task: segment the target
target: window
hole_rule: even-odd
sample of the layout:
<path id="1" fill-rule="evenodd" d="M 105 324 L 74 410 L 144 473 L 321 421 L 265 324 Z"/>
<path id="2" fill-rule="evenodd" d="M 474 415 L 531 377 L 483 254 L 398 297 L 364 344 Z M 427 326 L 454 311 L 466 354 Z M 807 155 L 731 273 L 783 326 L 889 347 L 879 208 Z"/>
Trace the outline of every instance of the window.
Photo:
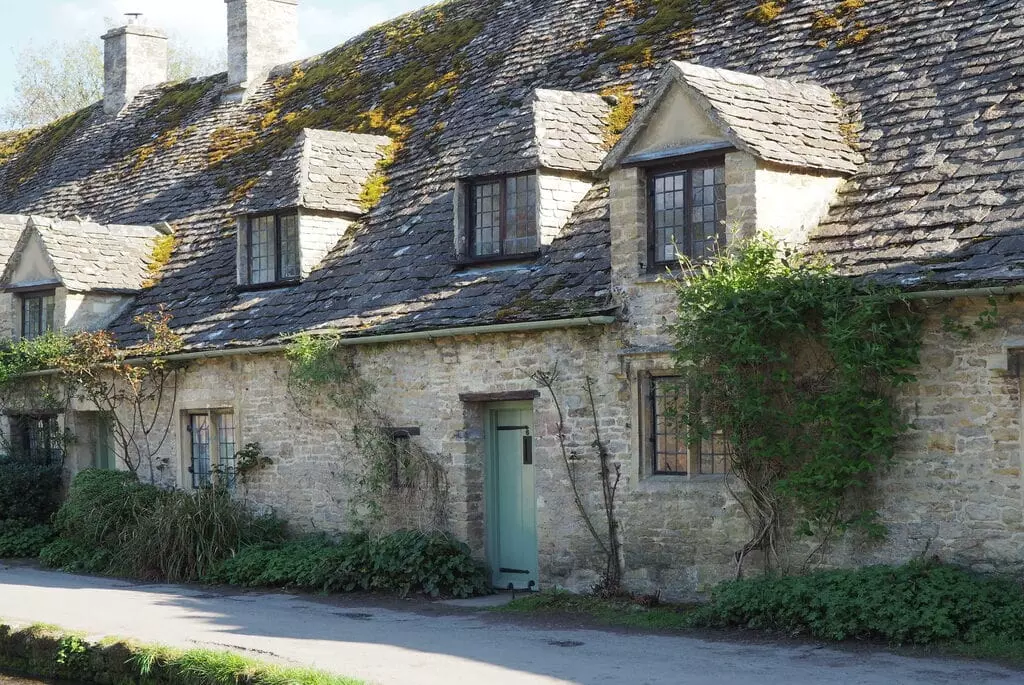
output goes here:
<path id="1" fill-rule="evenodd" d="M 246 240 L 247 254 L 247 271 L 248 283 L 252 285 L 268 284 L 299 279 L 300 275 L 298 216 L 294 214 L 275 214 L 249 217 Z"/>
<path id="2" fill-rule="evenodd" d="M 538 250 L 537 229 L 537 181 L 536 174 L 527 174 L 473 182 L 468 185 L 468 218 L 470 258 L 480 260 L 532 254 Z"/>
<path id="3" fill-rule="evenodd" d="M 42 293 L 29 293 L 21 296 L 21 337 L 25 339 L 32 339 L 54 330 L 55 295 L 53 291 Z"/>
<path id="4" fill-rule="evenodd" d="M 697 165 L 649 174 L 648 182 L 649 190 L 649 263 L 653 269 L 675 264 L 680 254 L 698 261 L 713 255 L 717 249 L 725 244 L 725 198 L 724 161 L 706 162 Z"/>
<path id="5" fill-rule="evenodd" d="M 10 448 L 11 456 L 48 465 L 63 462 L 63 447 L 62 432 L 57 417 L 53 415 L 18 415 L 10 417 L 10 428 L 11 440 Z"/>
<path id="6" fill-rule="evenodd" d="M 112 417 L 107 413 L 95 412 L 91 418 L 95 437 L 92 453 L 92 468 L 107 470 L 117 470 L 115 454 Z"/>
<path id="7" fill-rule="evenodd" d="M 688 399 L 681 385 L 681 378 L 672 376 L 654 377 L 647 378 L 646 406 L 647 450 L 650 472 L 655 475 L 665 474 L 678 475 L 706 475 L 727 473 L 729 466 L 730 448 L 722 433 L 717 433 L 706 439 L 690 438 L 687 434 L 684 418 L 685 404 Z"/>
<path id="8" fill-rule="evenodd" d="M 196 489 L 215 485 L 222 485 L 233 489 L 236 479 L 236 442 L 234 416 L 230 411 L 190 412 L 187 417 L 187 430 L 189 437 L 191 463 L 188 470 L 192 477 L 192 487 Z"/>

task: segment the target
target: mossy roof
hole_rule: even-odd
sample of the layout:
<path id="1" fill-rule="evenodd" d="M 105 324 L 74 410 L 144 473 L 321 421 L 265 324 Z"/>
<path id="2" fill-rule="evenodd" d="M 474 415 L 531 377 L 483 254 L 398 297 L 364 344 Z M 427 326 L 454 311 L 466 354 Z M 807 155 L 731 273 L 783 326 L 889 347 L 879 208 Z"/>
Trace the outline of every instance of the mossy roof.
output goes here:
<path id="1" fill-rule="evenodd" d="M 823 87 L 835 93 L 849 121 L 844 130 L 864 159 L 811 244 L 847 271 L 914 286 L 1013 281 L 1024 275 L 1024 49 L 1024 31 L 1016 0 L 914 2 L 875 0 L 839 13 L 838 22 L 816 23 L 817 13 L 837 14 L 836 0 L 792 0 L 766 25 L 748 17 L 755 0 L 456 0 L 381 25 L 318 58 L 283 67 L 245 104 L 221 104 L 224 74 L 146 91 L 116 118 L 94 107 L 27 141 L 0 168 L 0 212 L 90 217 L 101 223 L 150 224 L 166 220 L 178 226 L 178 245 L 159 282 L 139 295 L 137 308 L 167 305 L 190 347 L 253 344 L 312 328 L 339 327 L 357 335 L 608 313 L 616 306 L 611 296 L 607 187 L 598 182 L 546 253 L 533 263 L 468 271 L 454 252 L 452 193 L 461 170 L 474 164 L 511 120 L 519 120 L 539 89 L 590 94 L 623 85 L 643 105 L 671 59 Z M 236 205 L 308 128 L 388 136 L 400 145 L 382 198 L 306 281 L 292 288 L 253 293 L 236 288 Z M 130 310 L 118 326 L 126 334 L 132 326 Z"/>

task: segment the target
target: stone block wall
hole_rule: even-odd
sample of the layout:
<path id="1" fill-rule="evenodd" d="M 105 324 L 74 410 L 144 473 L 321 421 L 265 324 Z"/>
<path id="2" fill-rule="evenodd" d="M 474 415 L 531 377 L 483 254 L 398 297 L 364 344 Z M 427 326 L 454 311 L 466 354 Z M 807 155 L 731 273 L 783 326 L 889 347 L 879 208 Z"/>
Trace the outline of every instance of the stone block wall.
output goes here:
<path id="1" fill-rule="evenodd" d="M 301 271 L 304 277 L 309 275 L 320 263 L 328 253 L 338 242 L 351 224 L 351 221 L 336 213 L 301 210 L 299 214 L 299 226 L 301 259 Z"/>
<path id="2" fill-rule="evenodd" d="M 647 475 L 640 459 L 638 380 L 644 372 L 671 369 L 667 351 L 642 351 L 634 343 L 639 335 L 669 345 L 665 332 L 627 322 L 611 326 L 531 333 L 473 336 L 353 348 L 353 360 L 397 425 L 419 427 L 418 443 L 438 457 L 448 470 L 450 529 L 483 556 L 485 547 L 483 404 L 460 400 L 460 394 L 539 391 L 530 374 L 559 364 L 558 396 L 566 412 L 569 445 L 585 456 L 578 466 L 585 502 L 599 528 L 603 522 L 591 417 L 583 390 L 584 378 L 594 378 L 599 426 L 613 457 L 622 467 L 620 502 L 628 581 L 633 589 L 677 598 L 704 591 L 734 573 L 733 553 L 746 539 L 748 524 L 722 476 L 684 477 Z M 885 542 L 871 543 L 851 535 L 839 541 L 825 561 L 832 566 L 905 561 L 926 552 L 981 569 L 1021 570 L 1024 566 L 1024 502 L 1022 491 L 1020 382 L 1005 361 L 1016 340 L 1024 340 L 1024 304 L 1001 302 L 998 330 L 974 330 L 969 340 L 943 322 L 947 317 L 970 324 L 985 305 L 983 301 L 922 303 L 928 317 L 918 382 L 901 389 L 898 400 L 910 427 L 894 462 L 880 474 L 872 501 L 891 532 Z M 351 425 L 326 407 L 296 406 L 288 391 L 288 365 L 280 354 L 247 354 L 193 363 L 179 388 L 176 414 L 198 409 L 230 409 L 235 413 L 238 445 L 258 440 L 274 464 L 238 488 L 238 495 L 263 508 L 272 508 L 302 530 L 345 530 L 360 458 L 349 441 Z M 542 391 L 533 402 L 541 586 L 586 590 L 597 578 L 603 562 L 574 507 L 557 441 L 557 415 L 550 397 Z M 182 425 L 177 425 L 163 452 L 172 467 L 164 481 L 190 488 L 183 458 L 189 446 Z M 664 284 L 649 284 L 639 291 L 642 298 Z M 808 550 L 794 546 L 795 562 Z"/>
<path id="3" fill-rule="evenodd" d="M 543 170 L 538 173 L 537 182 L 538 236 L 541 245 L 549 245 L 565 226 L 575 209 L 592 187 L 592 181 L 567 174 L 559 174 Z"/>

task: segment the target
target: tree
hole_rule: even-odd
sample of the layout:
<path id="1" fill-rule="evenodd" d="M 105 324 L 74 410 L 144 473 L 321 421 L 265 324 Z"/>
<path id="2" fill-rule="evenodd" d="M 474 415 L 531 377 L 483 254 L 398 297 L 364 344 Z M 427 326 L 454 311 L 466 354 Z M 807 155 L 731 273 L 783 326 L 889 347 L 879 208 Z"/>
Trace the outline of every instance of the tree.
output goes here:
<path id="1" fill-rule="evenodd" d="M 30 45 L 20 52 L 17 59 L 13 99 L 0 108 L 0 127 L 17 129 L 39 126 L 81 109 L 103 98 L 103 47 L 94 39 L 82 39 L 77 41 L 44 45 Z M 223 59 L 201 55 L 178 41 L 169 41 L 168 80 L 175 81 L 198 75 L 214 73 L 222 69 Z"/>

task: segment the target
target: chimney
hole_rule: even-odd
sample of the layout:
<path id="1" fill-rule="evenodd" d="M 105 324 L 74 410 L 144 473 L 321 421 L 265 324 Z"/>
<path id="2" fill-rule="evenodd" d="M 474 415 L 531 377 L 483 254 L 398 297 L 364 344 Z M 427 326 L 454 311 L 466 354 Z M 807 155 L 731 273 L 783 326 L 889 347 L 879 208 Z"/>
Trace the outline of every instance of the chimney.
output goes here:
<path id="1" fill-rule="evenodd" d="M 227 7 L 228 33 L 228 89 L 224 98 L 231 101 L 243 101 L 247 94 L 264 82 L 272 68 L 295 59 L 298 42 L 298 0 L 225 0 Z"/>
<path id="2" fill-rule="evenodd" d="M 144 87 L 157 85 L 168 81 L 167 36 L 162 32 L 144 25 L 140 14 L 128 14 L 128 24 L 111 30 L 102 37 L 105 43 L 104 58 L 104 111 L 109 114 L 119 113 Z"/>

